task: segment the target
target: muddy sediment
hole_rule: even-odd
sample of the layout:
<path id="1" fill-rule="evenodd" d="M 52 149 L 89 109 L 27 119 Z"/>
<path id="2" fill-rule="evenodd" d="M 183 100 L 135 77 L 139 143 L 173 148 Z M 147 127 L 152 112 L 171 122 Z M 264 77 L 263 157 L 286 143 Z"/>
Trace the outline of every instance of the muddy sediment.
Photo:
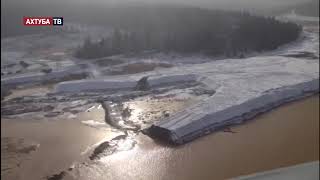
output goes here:
<path id="1" fill-rule="evenodd" d="M 274 169 L 312 161 L 319 160 L 319 96 L 315 96 L 296 102 L 288 104 L 258 117 L 253 121 L 249 121 L 244 124 L 232 127 L 225 131 L 221 131 L 201 138 L 189 144 L 177 147 L 171 147 L 157 142 L 145 136 L 137 136 L 138 146 L 133 150 L 114 154 L 104 158 L 98 163 L 91 163 L 85 166 L 80 166 L 78 170 L 70 172 L 72 174 L 65 179 L 72 179 L 73 176 L 80 180 L 84 180 L 89 177 L 97 179 L 115 179 L 119 180 L 132 179 L 140 179 L 144 180 L 153 179 L 171 179 L 182 180 L 205 179 L 227 179 L 238 176 Z"/>
<path id="2" fill-rule="evenodd" d="M 117 114 L 120 118 L 116 123 L 122 120 L 122 124 L 117 128 L 105 122 L 105 111 L 101 104 L 97 103 L 91 103 L 81 100 L 68 101 L 67 97 L 61 102 L 51 102 L 35 103 L 37 98 L 33 99 L 30 103 L 21 104 L 21 101 L 27 102 L 29 98 L 14 99 L 3 102 L 6 108 L 19 105 L 26 108 L 13 108 L 17 110 L 22 109 L 21 113 L 30 112 L 26 114 L 16 114 L 13 112 L 19 112 L 12 109 L 12 115 L 3 116 L 1 121 L 3 129 L 2 135 L 8 137 L 24 137 L 37 141 L 41 146 L 36 151 L 32 151 L 33 146 L 29 148 L 21 149 L 25 152 L 28 151 L 32 152 L 32 156 L 26 153 L 27 161 L 18 161 L 19 166 L 3 176 L 7 178 L 12 177 L 17 180 L 27 176 L 30 179 L 39 179 L 43 178 L 52 179 L 63 179 L 69 172 L 70 164 L 81 165 L 88 162 L 99 160 L 101 157 L 110 156 L 119 152 L 127 151 L 135 147 L 137 143 L 136 139 L 139 135 L 140 126 L 147 127 L 155 120 L 166 115 L 162 112 L 172 113 L 189 105 L 195 100 L 193 98 L 187 99 L 177 99 L 175 95 L 169 96 L 160 94 L 133 99 L 129 100 L 112 102 L 109 106 L 111 113 Z M 46 110 L 39 108 L 37 112 L 31 113 L 32 108 L 31 104 L 35 104 L 37 108 L 47 105 L 55 107 Z M 36 172 L 29 174 L 27 173 L 32 171 Z M 35 117 L 40 115 L 40 119 Z M 155 109 L 159 112 L 153 112 Z M 135 128 L 129 129 L 130 126 Z M 18 153 L 11 152 L 15 155 Z M 78 111 L 75 113 L 71 112 Z"/>
<path id="3" fill-rule="evenodd" d="M 6 127 L 2 132 L 2 136 L 13 137 L 25 137 L 31 139 L 40 144 L 40 148 L 33 150 L 33 146 L 19 149 L 26 149 L 25 160 L 8 174 L 3 173 L 3 177 L 14 177 L 18 179 L 22 177 L 30 177 L 30 179 L 40 179 L 44 177 L 57 179 L 87 179 L 91 177 L 98 177 L 95 179 L 123 179 L 123 177 L 138 177 L 142 179 L 158 179 L 155 177 L 162 177 L 168 179 L 193 179 L 197 177 L 212 179 L 221 179 L 274 168 L 318 159 L 319 143 L 318 145 L 319 101 L 318 96 L 282 107 L 259 117 L 254 121 L 207 136 L 187 145 L 177 148 L 167 147 L 141 134 L 131 134 L 127 135 L 120 131 L 116 133 L 109 129 L 97 129 L 82 124 L 78 121 L 62 121 L 42 122 L 2 120 L 2 127 Z M 148 112 L 153 110 L 154 105 L 160 100 L 159 108 L 168 108 L 163 110 L 175 109 L 169 106 L 172 102 L 162 97 L 157 97 L 147 103 L 151 105 L 149 110 L 145 108 L 147 101 L 134 101 L 127 104 L 131 108 L 135 107 L 144 109 Z M 147 119 L 148 116 L 138 111 L 132 111 L 132 119 L 141 115 Z M 101 141 L 85 154 L 81 156 L 84 150 L 99 141 Z M 76 160 L 76 168 L 69 169 Z M 156 119 L 163 113 L 159 112 L 154 118 Z M 157 160 L 149 162 L 149 156 Z M 232 169 L 228 166 L 232 161 L 234 165 Z M 100 118 L 103 123 L 103 109 Z M 108 164 L 93 163 L 102 161 Z M 87 113 L 96 113 L 95 109 Z M 238 153 L 243 156 L 233 156 Z M 267 158 L 261 158 L 262 153 Z M 177 107 L 184 107 L 183 103 Z M 247 162 L 244 169 L 243 162 Z M 84 170 L 90 167 L 90 171 Z"/>
<path id="4" fill-rule="evenodd" d="M 57 174 L 55 174 L 51 176 L 47 177 L 47 180 L 62 180 L 66 173 L 67 172 L 63 171 Z"/>

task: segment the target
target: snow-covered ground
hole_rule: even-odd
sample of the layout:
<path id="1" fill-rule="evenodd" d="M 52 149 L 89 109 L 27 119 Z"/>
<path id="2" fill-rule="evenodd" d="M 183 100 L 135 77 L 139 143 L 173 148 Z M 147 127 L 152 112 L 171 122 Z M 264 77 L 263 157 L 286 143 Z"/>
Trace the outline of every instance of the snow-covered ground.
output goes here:
<path id="1" fill-rule="evenodd" d="M 65 82 L 58 85 L 56 91 L 69 91 L 73 89 L 76 92 L 82 89 L 93 88 L 100 89 L 112 88 L 119 89 L 120 87 L 133 88 L 137 80 L 146 75 L 153 77 L 150 82 L 154 83 L 162 78 L 154 78 L 163 76 L 168 78 L 172 82 L 178 83 L 182 79 L 188 80 L 191 74 L 197 74 L 197 78 L 191 78 L 191 80 L 195 80 L 216 91 L 214 95 L 186 109 L 155 125 L 157 127 L 163 128 L 170 131 L 175 136 L 168 139 L 180 144 L 180 139 L 194 132 L 203 133 L 203 129 L 208 128 L 213 124 L 223 122 L 250 112 L 256 108 L 268 109 L 270 104 L 276 104 L 301 95 L 310 88 L 311 92 L 315 93 L 319 91 L 319 61 L 315 60 L 292 58 L 277 56 L 254 57 L 240 60 L 236 59 L 230 59 L 195 65 L 188 65 L 155 71 L 141 74 L 131 75 L 129 81 L 127 76 L 122 76 L 101 78 L 101 80 L 83 80 L 72 82 Z M 246 102 L 251 101 L 264 96 L 259 102 L 253 101 L 253 104 L 246 104 Z M 301 88 L 295 85 L 303 83 L 312 81 Z M 222 112 L 229 115 L 226 116 L 216 116 Z M 265 99 L 272 101 L 262 101 Z M 204 120 L 210 117 L 210 120 Z"/>
<path id="2" fill-rule="evenodd" d="M 73 55 L 74 50 L 82 44 L 85 38 L 89 37 L 93 40 L 97 40 L 108 35 L 112 32 L 109 28 L 80 25 L 80 24 L 71 23 L 64 25 L 63 30 L 56 32 L 10 37 L 1 39 L 1 66 L 2 78 L 20 78 L 24 76 L 37 76 L 43 69 L 47 69 L 49 68 L 56 71 L 61 71 L 67 69 L 73 70 L 73 66 L 79 64 L 78 59 L 74 58 Z M 55 77 L 54 75 L 48 74 L 48 76 Z M 36 77 L 34 81 L 38 81 Z"/>
<path id="3" fill-rule="evenodd" d="M 103 90 L 133 89 L 140 78 L 149 76 L 149 83 L 153 89 L 162 86 L 176 86 L 182 83 L 197 82 L 216 92 L 212 95 L 197 103 L 154 125 L 151 129 L 150 133 L 168 132 L 167 140 L 177 143 L 183 143 L 222 126 L 240 122 L 258 113 L 280 104 L 303 96 L 307 93 L 319 93 L 319 23 L 319 17 L 311 20 L 309 19 L 299 40 L 279 48 L 277 50 L 241 59 L 231 59 L 217 60 L 199 55 L 184 57 L 161 54 L 154 54 L 152 59 L 150 56 L 138 58 L 134 57 L 111 57 L 105 61 L 115 59 L 127 64 L 141 62 L 166 62 L 174 64 L 174 67 L 156 69 L 146 72 L 128 75 L 106 76 L 101 72 L 113 66 L 103 67 L 93 63 L 96 61 L 81 61 L 86 67 L 78 68 L 68 52 L 61 53 L 54 48 L 48 49 L 55 55 L 62 55 L 62 61 L 53 60 L 45 61 L 46 66 L 52 62 L 70 62 L 68 66 L 63 68 L 58 66 L 54 67 L 52 73 L 40 74 L 35 70 L 29 74 L 23 73 L 19 75 L 7 75 L 0 80 L 2 84 L 14 83 L 35 82 L 63 77 L 76 72 L 85 72 L 91 74 L 91 79 L 63 82 L 56 85 L 54 92 L 59 94 L 67 92 L 76 94 L 80 92 Z M 2 43 L 11 45 L 1 50 L 4 54 L 6 65 L 19 59 L 31 64 L 43 57 L 42 52 L 34 51 L 36 59 L 30 58 L 30 54 L 26 54 L 26 50 L 14 51 L 14 42 L 2 39 Z M 305 53 L 312 54 L 312 57 L 302 56 L 296 57 L 297 53 Z M 289 18 L 301 22 L 302 17 L 297 16 Z M 70 37 L 62 39 L 68 44 Z M 11 66 L 1 69 L 15 69 Z M 78 40 L 69 46 L 74 46 Z M 171 57 L 173 62 L 169 62 Z M 20 39 L 19 41 L 27 43 Z M 197 64 L 189 62 L 198 62 Z"/>
<path id="4" fill-rule="evenodd" d="M 281 19 L 282 18 L 287 19 L 287 20 L 292 21 L 309 22 L 312 22 L 319 21 L 319 18 L 318 17 L 306 16 L 296 14 L 295 10 L 290 11 L 292 12 L 282 15 Z"/>
<path id="5" fill-rule="evenodd" d="M 50 68 L 55 71 L 72 71 L 74 66 L 79 63 L 87 65 L 84 73 L 89 72 L 92 78 L 102 77 L 106 75 L 121 74 L 125 74 L 128 68 L 136 67 L 138 63 L 142 63 L 149 67 L 136 72 L 157 70 L 162 67 L 181 66 L 188 64 L 199 64 L 224 59 L 226 57 L 211 57 L 200 54 L 184 55 L 172 53 L 146 52 L 139 55 L 120 55 L 111 57 L 101 58 L 93 60 L 80 60 L 73 57 L 72 54 L 77 47 L 82 44 L 86 37 L 90 37 L 94 40 L 107 36 L 113 31 L 105 27 L 97 27 L 82 25 L 72 23 L 65 25 L 65 31 L 56 33 L 29 35 L 24 36 L 12 37 L 1 39 L 1 60 L 2 80 L 6 81 L 10 79 L 19 82 L 23 82 L 25 78 L 29 80 L 25 82 L 33 81 L 30 77 L 34 77 L 33 79 L 34 83 L 39 83 L 39 75 L 42 70 Z M 280 55 L 297 54 L 304 52 L 314 54 L 319 58 L 319 36 L 314 29 L 309 29 L 311 22 L 318 28 L 318 19 L 299 16 L 295 14 L 290 14 L 279 17 L 280 20 L 284 20 L 297 21 L 301 23 L 309 22 L 300 38 L 296 41 L 278 48 L 277 50 L 261 53 L 252 53 L 245 55 L 248 57 L 275 56 Z M 41 76 L 49 76 L 44 79 L 57 78 L 54 74 L 42 74 Z M 308 21 L 301 21 L 306 18 Z M 71 74 L 66 72 L 66 76 Z"/>
<path id="6" fill-rule="evenodd" d="M 230 124 L 239 123 L 257 114 L 275 107 L 285 102 L 291 101 L 304 96 L 309 93 L 319 93 L 319 36 L 316 31 L 309 31 L 309 27 L 305 27 L 301 40 L 282 47 L 272 52 L 267 52 L 259 56 L 242 59 L 228 59 L 198 64 L 193 64 L 178 66 L 168 69 L 164 69 L 127 76 L 108 76 L 93 80 L 82 80 L 74 82 L 68 82 L 62 83 L 57 86 L 56 90 L 61 91 L 65 90 L 69 91 L 74 87 L 75 90 L 85 90 L 89 87 L 98 89 L 123 87 L 132 88 L 139 79 L 144 76 L 149 76 L 154 78 L 149 82 L 156 83 L 158 77 L 164 76 L 172 82 L 178 83 L 182 79 L 188 79 L 190 74 L 197 74 L 195 80 L 216 91 L 215 94 L 196 104 L 179 112 L 172 116 L 156 124 L 151 128 L 149 133 L 158 136 L 165 136 L 166 140 L 176 143 L 184 143 L 209 132 Z M 316 58 L 311 59 L 308 57 L 287 57 L 286 55 L 295 54 L 299 52 L 308 52 L 314 54 Z M 319 28 L 316 24 L 314 28 Z M 195 57 L 194 61 L 198 61 Z"/>

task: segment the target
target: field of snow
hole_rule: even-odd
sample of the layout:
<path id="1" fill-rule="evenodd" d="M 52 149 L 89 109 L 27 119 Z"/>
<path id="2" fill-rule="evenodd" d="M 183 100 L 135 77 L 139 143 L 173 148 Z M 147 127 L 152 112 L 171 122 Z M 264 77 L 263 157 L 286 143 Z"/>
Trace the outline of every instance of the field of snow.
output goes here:
<path id="1" fill-rule="evenodd" d="M 169 69 L 165 69 L 141 74 L 131 75 L 129 80 L 125 76 L 111 77 L 99 80 L 83 80 L 72 82 L 66 82 L 62 83 L 57 86 L 57 91 L 71 91 L 72 89 L 76 92 L 82 89 L 93 88 L 119 88 L 124 87 L 129 88 L 133 88 L 137 80 L 146 75 L 153 77 L 149 82 L 156 83 L 160 83 L 161 78 L 154 78 L 163 76 L 172 82 L 179 83 L 182 79 L 199 82 L 216 91 L 214 95 L 174 115 L 154 126 L 169 130 L 172 135 L 168 140 L 179 143 L 182 138 L 196 131 L 202 134 L 204 129 L 215 123 L 220 123 L 225 120 L 226 122 L 234 117 L 241 116 L 256 108 L 262 110 L 267 109 L 276 104 L 298 97 L 303 96 L 305 92 L 317 93 L 319 90 L 319 61 L 278 56 L 271 56 L 267 57 L 254 57 L 240 60 L 236 59 L 230 59 L 195 65 L 186 65 L 182 67 L 176 67 Z M 197 78 L 190 78 L 190 74 L 197 74 Z M 216 115 L 223 112 L 226 116 Z M 307 83 L 301 86 L 296 85 L 301 83 Z M 241 118 L 235 122 L 237 123 L 244 119 Z M 253 102 L 248 104 L 248 100 Z"/>
<path id="2" fill-rule="evenodd" d="M 186 108 L 172 116 L 164 119 L 150 128 L 151 135 L 162 136 L 166 135 L 166 140 L 179 144 L 183 143 L 227 125 L 241 122 L 259 113 L 275 107 L 281 104 L 319 91 L 319 18 L 312 19 L 308 18 L 300 39 L 287 45 L 280 47 L 275 51 L 252 55 L 242 59 L 227 59 L 219 60 L 199 55 L 195 55 L 188 57 L 158 53 L 143 57 L 132 57 L 118 56 L 87 61 L 82 59 L 79 66 L 79 60 L 72 59 L 68 50 L 82 41 L 75 40 L 77 35 L 66 35 L 64 38 L 60 37 L 55 39 L 52 44 L 47 44 L 47 48 L 42 47 L 44 42 L 37 36 L 32 38 L 32 36 L 11 38 L 2 40 L 4 63 L 1 68 L 12 73 L 6 74 L 1 80 L 1 85 L 11 85 L 32 84 L 59 78 L 63 79 L 73 74 L 84 73 L 88 75 L 89 79 L 62 82 L 57 84 L 54 89 L 55 94 L 71 93 L 76 94 L 92 91 L 117 90 L 121 89 L 132 90 L 140 78 L 149 76 L 149 84 L 153 90 L 163 86 L 176 86 L 189 83 L 199 83 L 215 93 L 190 107 Z M 141 62 L 145 63 L 164 62 L 175 65 L 169 68 L 156 68 L 140 73 L 127 74 L 114 76 L 108 75 L 102 72 L 117 67 Z M 30 65 L 21 70 L 19 64 L 21 59 Z M 41 68 L 50 67 L 54 70 L 49 73 L 41 73 Z M 299 22 L 304 20 L 299 16 L 288 16 Z M 102 60 L 109 63 L 106 67 L 96 63 Z M 61 60 L 56 60 L 57 56 L 61 56 Z M 23 71 L 15 74 L 11 71 Z M 34 44 L 38 45 L 40 49 L 35 48 Z M 48 40 L 54 36 L 43 38 Z M 32 39 L 37 40 L 32 44 Z M 61 65 L 53 65 L 58 62 Z M 85 35 L 80 33 L 79 37 Z M 118 61 L 123 64 L 118 65 Z"/>
<path id="3" fill-rule="evenodd" d="M 174 115 L 155 124 L 150 128 L 148 132 L 151 136 L 155 136 L 177 144 L 181 144 L 190 141 L 195 138 L 228 125 L 240 123 L 245 120 L 249 119 L 258 114 L 266 111 L 278 106 L 283 103 L 295 100 L 305 96 L 319 92 L 319 39 L 318 30 L 310 30 L 307 25 L 300 40 L 282 47 L 272 52 L 266 52 L 259 56 L 242 59 L 228 59 L 197 64 L 177 66 L 169 69 L 164 69 L 127 76 L 112 76 L 100 77 L 101 80 L 84 80 L 73 82 L 66 82 L 58 85 L 57 90 L 63 91 L 63 89 L 68 90 L 74 86 L 76 90 L 96 87 L 97 89 L 109 87 L 112 88 L 125 87 L 130 88 L 134 87 L 136 81 L 145 76 L 153 77 L 152 83 L 158 82 L 156 77 L 164 76 L 172 82 L 178 83 L 182 79 L 188 79 L 189 74 L 197 74 L 196 81 L 205 85 L 217 93 L 196 104 L 179 112 Z M 313 54 L 312 58 L 308 57 L 287 57 L 294 54 L 306 52 Z M 319 28 L 316 24 L 313 28 Z M 92 86 L 99 83 L 99 86 Z M 198 61 L 195 57 L 194 61 Z M 107 83 L 113 82 L 111 85 Z"/>
<path id="4" fill-rule="evenodd" d="M 49 68 L 53 70 L 60 71 L 67 69 L 73 70 L 73 66 L 79 64 L 78 59 L 73 57 L 73 53 L 76 48 L 83 43 L 85 38 L 90 37 L 93 41 L 109 35 L 111 30 L 105 27 L 100 27 L 88 26 L 72 23 L 66 23 L 61 31 L 55 32 L 39 34 L 11 37 L 1 39 L 1 66 L 2 78 L 12 78 L 26 76 L 37 76 L 43 69 L 47 69 Z M 50 76 L 54 79 L 54 75 L 48 75 Z"/>

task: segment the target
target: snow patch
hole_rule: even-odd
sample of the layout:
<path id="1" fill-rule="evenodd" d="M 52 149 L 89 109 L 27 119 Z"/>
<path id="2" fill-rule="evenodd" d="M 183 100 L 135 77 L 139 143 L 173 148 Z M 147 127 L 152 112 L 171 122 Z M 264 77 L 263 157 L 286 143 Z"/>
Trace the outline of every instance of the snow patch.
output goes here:
<path id="1" fill-rule="evenodd" d="M 131 78 L 126 77 L 122 78 L 110 76 L 108 77 L 103 77 L 106 79 L 93 79 L 73 81 L 63 82 L 58 84 L 55 89 L 55 93 L 85 92 L 90 91 L 116 90 L 128 90 L 133 89 L 137 84 L 138 78 Z M 181 74 L 179 75 L 171 75 L 167 76 L 165 75 L 151 76 L 148 80 L 151 87 L 155 87 L 173 85 L 180 84 L 178 83 L 195 82 L 200 77 L 194 74 Z"/>

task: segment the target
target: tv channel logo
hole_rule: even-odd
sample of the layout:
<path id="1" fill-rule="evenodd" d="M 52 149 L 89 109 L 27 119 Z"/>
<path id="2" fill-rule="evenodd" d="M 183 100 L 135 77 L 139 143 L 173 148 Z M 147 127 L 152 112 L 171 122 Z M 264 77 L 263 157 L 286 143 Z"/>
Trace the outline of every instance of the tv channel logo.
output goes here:
<path id="1" fill-rule="evenodd" d="M 26 26 L 63 26 L 63 17 L 23 17 L 23 25 Z"/>

